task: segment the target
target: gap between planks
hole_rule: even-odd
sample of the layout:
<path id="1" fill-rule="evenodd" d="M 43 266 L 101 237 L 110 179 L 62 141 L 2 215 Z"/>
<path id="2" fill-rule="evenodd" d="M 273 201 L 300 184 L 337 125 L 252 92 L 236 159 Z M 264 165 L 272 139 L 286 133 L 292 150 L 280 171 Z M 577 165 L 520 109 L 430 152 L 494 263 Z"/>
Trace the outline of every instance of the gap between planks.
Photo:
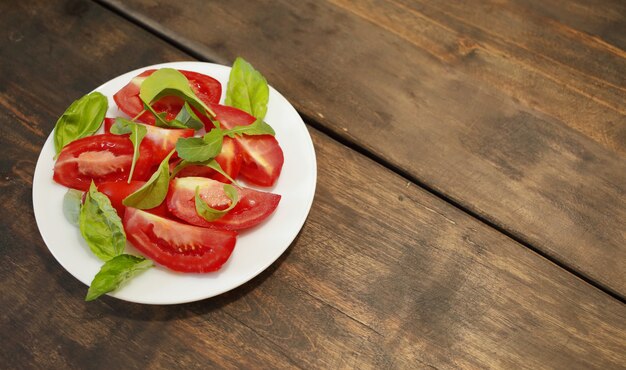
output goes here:
<path id="1" fill-rule="evenodd" d="M 425 183 L 411 174 L 356 142 L 325 126 L 314 117 L 297 111 L 304 119 L 305 123 L 341 144 L 377 163 L 438 198 L 459 209 L 473 218 L 504 235 L 583 281 L 626 305 L 626 298 L 616 291 L 605 285 L 592 279 L 559 259 L 549 255 L 513 233 L 447 195 Z M 223 64 L 227 62 L 217 55 L 207 56 L 199 52 L 144 22 L 140 19 L 131 15 L 116 7 L 101 0 L 91 0 L 95 3 L 162 40 L 179 50 L 200 61 Z"/>

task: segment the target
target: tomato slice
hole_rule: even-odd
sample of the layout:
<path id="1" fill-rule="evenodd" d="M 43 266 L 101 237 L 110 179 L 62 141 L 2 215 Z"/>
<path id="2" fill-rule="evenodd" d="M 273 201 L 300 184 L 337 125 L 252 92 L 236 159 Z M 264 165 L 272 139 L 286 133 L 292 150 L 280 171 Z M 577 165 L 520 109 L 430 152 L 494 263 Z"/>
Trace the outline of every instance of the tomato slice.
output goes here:
<path id="1" fill-rule="evenodd" d="M 142 145 L 146 144 L 151 146 L 151 148 L 153 155 L 151 159 L 152 163 L 157 165 L 174 149 L 179 138 L 193 137 L 195 132 L 193 129 L 170 129 L 147 125 L 143 125 L 147 128 L 147 132 L 142 143 Z M 111 126 L 115 123 L 115 119 L 111 118 L 105 118 L 104 122 L 105 132 L 110 133 Z M 177 153 L 174 153 L 173 158 L 177 157 Z"/>
<path id="2" fill-rule="evenodd" d="M 235 138 L 242 150 L 243 160 L 239 174 L 248 182 L 255 185 L 267 187 L 274 185 L 280 174 L 283 165 L 284 159 L 282 150 L 275 137 L 268 135 L 249 136 L 243 135 Z M 216 118 L 224 128 L 230 129 L 236 126 L 243 126 L 252 124 L 256 119 L 252 116 L 245 112 L 236 108 L 232 107 L 214 104 L 212 108 L 216 114 Z M 205 122 L 205 126 L 208 131 L 213 127 Z"/>
<path id="3" fill-rule="evenodd" d="M 134 78 L 124 87 L 114 95 L 114 99 L 119 109 L 131 117 L 134 118 L 143 111 L 143 103 L 139 97 L 140 87 L 143 80 L 157 70 L 146 70 Z M 179 70 L 189 80 L 190 86 L 199 99 L 206 104 L 215 104 L 219 102 L 221 95 L 221 84 L 216 80 L 209 76 L 195 72 Z M 165 111 L 167 120 L 174 119 L 183 105 L 183 101 L 176 97 L 165 97 L 152 104 L 154 110 L 160 113 Z M 146 112 L 137 118 L 138 121 L 154 125 L 155 119 L 151 112 Z"/>
<path id="4" fill-rule="evenodd" d="M 98 191 L 105 194 L 110 200 L 112 205 L 116 210 L 119 216 L 123 218 L 126 208 L 121 201 L 144 185 L 146 181 L 138 181 L 132 180 L 129 185 L 126 181 L 114 182 L 106 182 L 98 185 Z M 162 217 L 169 218 L 170 214 L 167 208 L 166 202 L 163 202 L 162 204 L 154 208 L 145 211 Z"/>
<path id="5" fill-rule="evenodd" d="M 233 231 L 208 229 L 184 224 L 151 214 L 147 212 L 128 207 L 125 213 L 123 223 L 129 242 L 147 257 L 164 266 L 174 271 L 204 273 L 218 270 L 229 258 L 235 246 L 237 233 Z"/>
<path id="6" fill-rule="evenodd" d="M 92 180 L 97 184 L 104 182 L 126 181 L 132 164 L 133 146 L 128 137 L 108 134 L 104 134 L 85 137 L 72 142 L 63 148 L 54 166 L 54 180 L 60 184 L 72 188 L 87 191 Z M 140 157 L 136 164 L 133 178 L 139 180 L 145 180 L 149 177 L 151 168 L 150 157 L 152 156 L 151 149 L 143 146 L 140 150 Z"/>
<path id="7" fill-rule="evenodd" d="M 238 143 L 229 137 L 224 137 L 221 153 L 214 159 L 220 164 L 223 171 L 227 173 L 233 180 L 238 176 L 242 163 L 242 154 Z M 230 180 L 208 167 L 197 165 L 191 165 L 186 167 L 178 173 L 177 177 L 207 177 L 225 183 L 230 183 Z"/>
<path id="8" fill-rule="evenodd" d="M 208 203 L 214 209 L 226 209 L 230 204 L 230 200 L 223 191 L 224 184 L 211 179 L 199 177 L 182 177 L 171 181 L 167 199 L 168 210 L 174 215 L 182 220 L 194 225 L 205 227 L 233 230 L 239 230 L 249 228 L 257 225 L 266 219 L 276 208 L 282 196 L 273 193 L 263 192 L 247 188 L 237 188 L 239 199 L 238 204 L 224 216 L 212 222 L 208 222 L 197 213 L 195 205 L 195 193 L 196 187 L 200 187 L 200 197 Z"/>

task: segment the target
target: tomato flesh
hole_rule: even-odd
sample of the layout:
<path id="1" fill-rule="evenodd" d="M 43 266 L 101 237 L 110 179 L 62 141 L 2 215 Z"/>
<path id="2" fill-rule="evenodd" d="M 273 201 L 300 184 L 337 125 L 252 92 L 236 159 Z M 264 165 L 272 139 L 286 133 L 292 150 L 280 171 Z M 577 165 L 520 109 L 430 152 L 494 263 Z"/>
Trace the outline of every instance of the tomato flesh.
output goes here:
<path id="1" fill-rule="evenodd" d="M 144 211 L 132 208 L 127 208 L 123 221 L 128 240 L 141 252 L 147 257 L 160 264 L 174 271 L 204 273 L 218 270 L 228 259 L 232 253 L 235 245 L 237 233 L 233 231 L 208 229 L 184 224 L 151 214 Z"/>
<path id="2" fill-rule="evenodd" d="M 92 180 L 97 184 L 104 182 L 126 181 L 130 171 L 134 150 L 129 137 L 107 134 L 86 137 L 72 142 L 64 147 L 60 153 L 54 167 L 54 180 L 58 183 L 68 187 L 85 191 L 88 190 Z M 150 148 L 140 148 L 140 157 L 136 164 L 133 179 L 146 180 L 150 173 L 150 166 L 149 159 L 152 154 Z"/>
<path id="3" fill-rule="evenodd" d="M 284 159 L 282 150 L 275 137 L 268 135 L 257 135 L 253 136 L 243 135 L 234 137 L 242 151 L 242 164 L 239 172 L 240 176 L 250 183 L 259 186 L 268 187 L 274 185 L 280 174 L 283 165 Z M 236 126 L 243 126 L 252 124 L 256 119 L 252 116 L 245 112 L 236 108 L 232 107 L 214 104 L 212 108 L 216 114 L 216 118 L 221 124 L 223 128 L 230 129 Z M 212 127 L 205 122 L 205 126 L 208 132 Z"/>
<path id="4" fill-rule="evenodd" d="M 141 82 L 157 70 L 146 70 L 134 78 L 124 87 L 114 95 L 114 99 L 119 109 L 132 118 L 136 117 L 143 111 L 144 107 L 139 95 Z M 214 104 L 219 102 L 221 95 L 221 84 L 216 80 L 209 76 L 195 72 L 179 70 L 188 79 L 191 88 L 199 99 L 206 104 Z M 184 104 L 180 98 L 169 96 L 159 100 L 152 105 L 154 110 L 159 113 L 166 113 L 166 119 L 170 120 L 174 119 Z M 144 112 L 136 120 L 152 125 L 156 122 L 154 116 L 149 112 Z"/>
<path id="5" fill-rule="evenodd" d="M 242 156 L 241 151 L 237 142 L 229 137 L 224 137 L 221 153 L 215 158 L 224 172 L 234 180 L 238 175 L 242 164 Z M 196 165 L 191 165 L 186 167 L 178 173 L 177 177 L 206 177 L 225 183 L 231 183 L 228 179 L 214 170 L 206 166 Z"/>
<path id="6" fill-rule="evenodd" d="M 146 183 L 143 181 L 136 181 L 134 180 L 129 183 L 125 181 L 117 182 L 106 182 L 98 185 L 98 191 L 106 195 L 110 200 L 112 205 L 116 210 L 119 216 L 123 218 L 126 208 L 123 204 L 123 200 L 129 195 L 133 193 Z M 170 214 L 167 208 L 166 202 L 163 202 L 162 204 L 154 208 L 145 211 L 159 216 L 169 218 Z"/>
<path id="7" fill-rule="evenodd" d="M 232 201 L 225 195 L 223 188 L 224 184 L 211 179 L 199 177 L 184 177 L 171 180 L 167 201 L 168 210 L 178 218 L 194 225 L 211 228 L 217 228 L 231 230 L 240 230 L 253 227 L 261 223 L 273 213 L 281 199 L 280 195 L 247 188 L 236 188 L 239 195 L 239 201 L 235 207 L 222 217 L 214 221 L 209 222 L 197 213 L 195 206 L 195 191 L 198 186 L 200 190 L 200 197 L 211 207 L 217 209 L 226 209 Z"/>
<path id="8" fill-rule="evenodd" d="M 172 129 L 164 128 L 148 125 L 143 125 L 147 128 L 147 132 L 142 142 L 142 145 L 149 145 L 152 152 L 151 162 L 157 165 L 174 149 L 179 138 L 185 138 L 194 136 L 195 131 L 192 129 Z M 115 119 L 111 118 L 105 118 L 104 122 L 105 132 L 110 133 L 111 126 L 115 123 Z M 177 157 L 176 151 L 172 157 L 173 158 Z"/>

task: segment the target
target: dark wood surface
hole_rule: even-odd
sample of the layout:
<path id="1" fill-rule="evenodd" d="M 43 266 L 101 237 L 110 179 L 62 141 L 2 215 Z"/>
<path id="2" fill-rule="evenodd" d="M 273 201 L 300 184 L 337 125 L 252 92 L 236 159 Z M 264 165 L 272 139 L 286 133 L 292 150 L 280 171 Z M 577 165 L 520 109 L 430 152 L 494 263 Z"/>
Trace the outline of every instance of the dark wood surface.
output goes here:
<path id="1" fill-rule="evenodd" d="M 412 112 L 397 112 L 382 130 L 378 117 L 360 123 L 356 120 L 371 110 L 371 89 L 363 90 L 369 82 L 377 94 L 393 92 L 375 73 L 342 99 L 332 94 L 347 76 L 322 74 L 316 95 L 299 78 L 313 67 L 280 48 L 263 53 L 237 35 L 249 26 L 231 23 L 237 19 L 231 5 L 214 5 L 213 12 L 228 12 L 231 24 L 214 23 L 224 41 L 211 58 L 229 62 L 233 52 L 248 56 L 299 109 L 315 121 L 309 121 L 318 161 L 318 186 L 311 213 L 299 237 L 276 263 L 252 281 L 221 296 L 185 305 L 155 306 L 131 304 L 108 297 L 89 303 L 82 302 L 86 289 L 54 260 L 41 239 L 33 218 L 31 194 L 32 177 L 39 150 L 57 118 L 70 102 L 105 81 L 131 69 L 159 62 L 194 59 L 184 52 L 101 5 L 86 1 L 67 1 L 60 5 L 38 0 L 0 4 L 0 53 L 0 182 L 2 263 L 0 267 L 0 362 L 5 368 L 440 368 L 625 368 L 626 364 L 626 305 L 594 285 L 605 284 L 618 288 L 623 280 L 623 245 L 613 244 L 624 236 L 624 229 L 609 229 L 623 224 L 623 181 L 613 170 L 624 167 L 621 151 L 569 124 L 517 102 L 462 64 L 448 67 L 397 42 L 409 60 L 430 61 L 423 69 L 448 73 L 421 77 L 420 88 L 413 91 L 423 119 L 413 127 L 425 137 L 410 132 L 401 119 Z M 537 163 L 526 161 L 518 180 L 502 180 L 503 191 L 486 188 L 483 201 L 472 188 L 499 180 L 496 164 L 490 172 L 481 165 L 461 183 L 472 202 L 484 202 L 486 210 L 500 202 L 513 212 L 512 198 L 497 199 L 506 192 L 540 191 L 546 183 L 561 187 L 561 197 L 552 200 L 553 214 L 547 213 L 534 221 L 544 227 L 522 244 L 413 182 L 414 172 L 437 173 L 448 185 L 459 179 L 457 172 L 479 157 L 461 158 L 453 151 L 463 145 L 437 144 L 451 136 L 450 142 L 482 148 L 482 161 L 489 157 L 503 166 L 518 157 L 531 155 Z M 316 22 L 340 20 L 325 41 L 340 55 L 343 48 L 389 47 L 387 32 L 333 9 L 333 14 L 316 14 Z M 526 8 L 574 28 L 587 18 L 577 9 L 560 13 L 538 2 Z M 587 31 L 619 47 L 620 35 L 601 29 L 600 13 L 590 11 Z M 536 217 L 532 202 L 510 216 L 511 233 L 526 235 L 525 217 Z M 597 280 L 585 281 L 533 250 L 559 251 L 562 260 Z M 474 107 L 469 112 L 476 127 L 472 131 L 459 119 L 463 94 L 469 90 Z M 563 251 L 562 234 L 573 240 L 585 221 L 589 237 Z M 266 26 L 281 40 L 280 26 L 263 17 L 272 13 L 258 12 L 257 27 Z M 349 44 L 343 38 L 346 31 L 369 36 L 367 45 Z M 591 200 L 575 197 L 592 185 L 603 184 Z M 366 63 L 352 66 L 363 71 L 382 62 L 372 53 Z M 201 43 L 187 44 L 196 55 L 206 55 L 208 48 Z M 385 146 L 375 147 L 365 128 L 376 131 Z M 580 202 L 573 210 L 558 201 L 567 198 Z M 515 118 L 515 130 L 495 116 Z M 583 253 L 597 261 L 577 264 Z M 176 9 L 166 7 L 160 11 L 175 18 Z M 392 150 L 389 129 L 399 135 Z M 177 25 L 164 22 L 163 29 L 173 33 Z M 361 153 L 381 155 L 379 164 Z M 424 89 L 437 94 L 420 101 Z M 403 168 L 411 150 L 415 163 Z M 294 14 L 308 17 L 305 4 Z M 436 114 L 440 115 L 440 129 L 433 132 Z M 553 186 L 541 199 L 557 196 Z M 593 178 L 567 177 L 582 171 Z M 592 199 L 600 201 L 604 208 L 589 207 Z M 617 6 L 606 3 L 608 18 Z M 393 72 L 410 76 L 406 66 Z M 517 146 L 511 141 L 521 135 L 525 141 Z M 606 70 L 587 70 L 609 78 Z M 482 211 L 477 213 L 485 218 L 499 216 Z M 315 30 L 303 23 L 304 35 Z M 570 229 L 552 229 L 567 222 Z M 347 110 L 361 105 L 349 118 Z M 451 165 L 446 154 L 460 161 Z M 615 17 L 616 29 L 624 19 Z M 515 174 L 515 161 L 507 171 Z"/>
<path id="2" fill-rule="evenodd" d="M 184 2 L 103 0 L 141 24 L 190 49 L 207 60 L 228 62 L 238 55 L 248 56 L 267 75 L 275 86 L 293 100 L 296 108 L 322 128 L 358 147 L 519 240 L 622 298 L 626 296 L 626 61 L 623 43 L 625 6 L 623 1 L 561 3 L 549 5 L 519 1 L 343 1 L 250 1 L 206 2 L 199 0 Z"/>

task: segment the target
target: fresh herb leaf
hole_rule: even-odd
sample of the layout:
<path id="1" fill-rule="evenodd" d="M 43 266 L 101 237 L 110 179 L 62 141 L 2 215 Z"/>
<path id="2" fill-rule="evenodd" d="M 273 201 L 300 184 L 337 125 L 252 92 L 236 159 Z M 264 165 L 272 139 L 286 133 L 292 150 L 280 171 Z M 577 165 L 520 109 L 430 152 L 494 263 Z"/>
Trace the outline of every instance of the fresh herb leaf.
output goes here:
<path id="1" fill-rule="evenodd" d="M 141 209 L 151 209 L 161 204 L 165 198 L 168 192 L 170 179 L 169 166 L 169 160 L 174 152 L 174 149 L 160 164 L 157 170 L 145 184 L 133 193 L 126 197 L 122 202 L 126 206 Z"/>
<path id="2" fill-rule="evenodd" d="M 187 102 L 185 102 L 182 108 L 178 114 L 175 119 L 176 121 L 180 122 L 187 127 L 195 130 L 199 130 L 205 127 L 200 119 L 195 113 Z"/>
<path id="3" fill-rule="evenodd" d="M 223 131 L 223 134 L 233 138 L 237 135 L 265 135 L 265 134 L 274 136 L 275 132 L 271 126 L 261 119 L 257 119 L 256 121 L 249 125 L 236 126 L 231 129 Z"/>
<path id="4" fill-rule="evenodd" d="M 118 135 L 130 134 L 129 138 L 132 142 L 134 151 L 132 161 L 131 167 L 127 182 L 130 184 L 134 171 L 136 163 L 140 156 L 140 145 L 147 132 L 146 126 L 141 124 L 136 123 L 123 118 L 117 118 L 111 128 L 111 133 Z"/>
<path id="5" fill-rule="evenodd" d="M 230 206 L 222 210 L 218 210 L 211 207 L 200 197 L 200 186 L 196 187 L 195 196 L 195 202 L 196 212 L 207 221 L 211 222 L 217 220 L 225 215 L 236 206 L 239 200 L 239 195 L 236 188 L 233 186 L 228 184 L 224 184 L 223 189 L 225 194 L 231 201 Z"/>
<path id="6" fill-rule="evenodd" d="M 191 88 L 188 79 L 180 72 L 171 68 L 163 68 L 156 71 L 145 79 L 142 83 L 140 89 L 140 99 L 148 106 L 162 97 L 167 96 L 177 96 L 196 108 L 202 113 L 211 117 L 215 117 L 215 113 L 201 100 L 195 94 Z"/>
<path id="7" fill-rule="evenodd" d="M 215 128 L 209 132 L 202 138 L 193 137 L 191 138 L 179 138 L 176 145 L 176 150 L 180 158 L 181 158 L 190 162 L 199 162 L 208 160 L 217 156 L 221 152 L 223 140 L 222 130 Z"/>
<path id="8" fill-rule="evenodd" d="M 126 237 L 121 220 L 116 211 L 112 206 L 108 197 L 102 193 L 98 192 L 93 181 L 86 195 L 84 203 L 80 209 L 79 222 L 80 231 L 93 253 L 103 261 L 107 261 L 123 252 L 126 245 Z"/>
<path id="9" fill-rule="evenodd" d="M 83 192 L 78 190 L 72 189 L 68 189 L 63 199 L 63 211 L 64 215 L 69 222 L 75 226 L 79 226 L 79 218 L 82 201 Z"/>
<path id="10" fill-rule="evenodd" d="M 142 257 L 125 254 L 121 254 L 107 261 L 101 268 L 94 278 L 90 286 L 85 300 L 90 301 L 94 300 L 104 294 L 115 290 L 125 282 L 139 273 L 153 266 L 153 262 Z"/>
<path id="11" fill-rule="evenodd" d="M 57 157 L 63 147 L 73 141 L 94 134 L 99 128 L 103 121 L 106 112 L 108 108 L 108 101 L 106 97 L 98 92 L 93 92 L 73 102 L 56 122 L 54 133 L 54 144 Z"/>
<path id="12" fill-rule="evenodd" d="M 258 119 L 262 120 L 266 115 L 269 98 L 269 88 L 266 80 L 261 73 L 254 69 L 252 65 L 239 56 L 233 64 L 230 74 L 226 93 L 225 104 L 246 111 Z"/>

